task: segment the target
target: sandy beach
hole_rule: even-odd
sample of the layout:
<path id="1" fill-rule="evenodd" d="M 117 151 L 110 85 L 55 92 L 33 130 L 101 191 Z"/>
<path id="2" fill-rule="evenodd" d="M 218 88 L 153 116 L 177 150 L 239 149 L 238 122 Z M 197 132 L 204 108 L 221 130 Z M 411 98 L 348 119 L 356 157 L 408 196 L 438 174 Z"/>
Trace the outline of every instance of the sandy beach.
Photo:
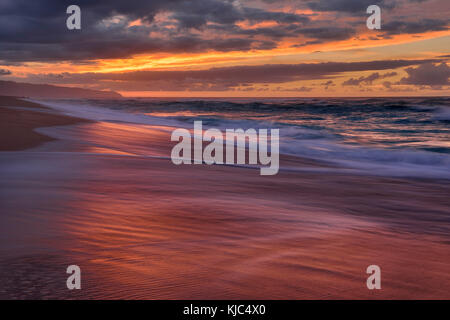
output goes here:
<path id="1" fill-rule="evenodd" d="M 45 142 L 54 140 L 53 138 L 40 134 L 34 131 L 37 127 L 41 127 L 63 125 L 68 125 L 88 121 L 84 119 L 79 119 L 62 115 L 43 113 L 41 111 L 49 111 L 46 107 L 41 105 L 14 97 L 0 96 L 0 120 L 1 124 L 0 141 L 0 151 L 8 151 L 21 150 L 33 147 Z M 41 112 L 36 112 L 40 110 Z"/>
<path id="2" fill-rule="evenodd" d="M 308 169 L 326 168 L 327 164 L 300 158 L 282 157 L 280 163 L 305 168 L 304 172 L 283 170 L 276 176 L 260 176 L 256 169 L 225 166 L 175 166 L 170 160 L 170 131 L 165 128 L 86 120 L 67 116 L 38 104 L 14 98 L 1 97 L 0 102 L 1 123 L 0 146 L 0 204 L 0 299 L 30 298 L 47 299 L 173 299 L 450 299 L 450 182 L 442 179 L 388 177 L 313 171 Z M 69 291 L 66 287 L 66 267 L 74 263 L 82 269 L 82 290 Z M 374 264 L 380 266 L 382 273 L 382 290 L 368 290 L 366 268 Z"/>

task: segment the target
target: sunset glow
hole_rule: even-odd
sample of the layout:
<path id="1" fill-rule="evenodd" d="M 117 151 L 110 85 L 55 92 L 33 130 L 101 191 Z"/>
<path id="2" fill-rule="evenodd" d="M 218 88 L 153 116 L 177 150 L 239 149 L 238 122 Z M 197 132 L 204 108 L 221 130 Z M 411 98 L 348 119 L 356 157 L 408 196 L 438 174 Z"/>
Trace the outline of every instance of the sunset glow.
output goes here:
<path id="1" fill-rule="evenodd" d="M 374 1 L 382 7 L 382 26 L 380 30 L 369 30 L 366 26 L 367 15 L 363 1 L 356 6 L 347 8 L 346 4 L 325 6 L 325 1 L 269 2 L 256 0 L 235 2 L 214 0 L 203 4 L 194 5 L 184 14 L 187 3 L 180 1 L 179 6 L 173 7 L 157 2 L 152 5 L 143 5 L 137 12 L 108 8 L 97 14 L 87 3 L 83 8 L 82 30 L 71 31 L 52 23 L 61 41 L 49 44 L 54 50 L 33 51 L 39 43 L 40 30 L 38 25 L 33 35 L 25 24 L 21 30 L 31 39 L 23 44 L 18 44 L 22 52 L 19 56 L 13 53 L 18 48 L 11 39 L 6 41 L 7 50 L 0 55 L 0 68 L 5 71 L 1 79 L 22 82 L 55 84 L 65 86 L 117 91 L 126 96 L 234 96 L 238 97 L 329 96 L 362 96 L 449 95 L 448 77 L 450 73 L 448 65 L 450 36 L 448 25 L 449 6 L 446 0 L 420 1 L 411 6 L 409 0 L 391 1 Z M 293 65 L 309 63 L 390 61 L 391 60 L 421 60 L 410 65 L 378 70 L 338 71 L 331 75 L 318 71 L 311 75 L 267 79 L 263 76 L 252 80 L 242 81 L 239 77 L 239 67 L 274 65 Z M 424 65 L 417 73 L 424 77 L 435 64 L 448 76 L 437 82 L 411 78 L 411 71 Z M 353 85 L 342 85 L 349 79 L 369 76 L 375 72 L 397 73 L 389 78 Z M 175 74 L 170 82 L 153 76 L 146 78 L 142 73 L 162 72 Z M 214 75 L 216 68 L 235 70 L 235 74 L 225 79 Z M 47 8 L 49 15 L 54 15 L 58 22 L 67 18 L 55 8 Z M 209 74 L 206 78 L 201 73 L 193 78 L 185 72 L 206 70 Z M 50 27 L 50 22 L 40 27 L 44 29 Z M 420 20 L 415 18 L 420 12 Z"/>

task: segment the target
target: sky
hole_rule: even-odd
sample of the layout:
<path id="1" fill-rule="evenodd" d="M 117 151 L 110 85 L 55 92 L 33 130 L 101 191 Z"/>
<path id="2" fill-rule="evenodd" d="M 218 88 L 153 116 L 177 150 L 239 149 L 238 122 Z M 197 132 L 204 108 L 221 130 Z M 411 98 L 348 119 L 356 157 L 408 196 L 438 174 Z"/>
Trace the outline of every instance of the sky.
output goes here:
<path id="1" fill-rule="evenodd" d="M 117 91 L 125 96 L 222 97 L 319 97 L 342 96 L 450 96 L 450 29 L 450 0 L 188 0 L 96 0 L 0 0 L 0 80 L 33 83 L 44 83 L 65 86 Z M 67 7 L 74 4 L 81 8 L 81 30 L 70 30 L 66 27 Z M 366 10 L 369 5 L 378 5 L 381 9 L 381 30 L 369 30 L 366 25 L 367 15 Z"/>

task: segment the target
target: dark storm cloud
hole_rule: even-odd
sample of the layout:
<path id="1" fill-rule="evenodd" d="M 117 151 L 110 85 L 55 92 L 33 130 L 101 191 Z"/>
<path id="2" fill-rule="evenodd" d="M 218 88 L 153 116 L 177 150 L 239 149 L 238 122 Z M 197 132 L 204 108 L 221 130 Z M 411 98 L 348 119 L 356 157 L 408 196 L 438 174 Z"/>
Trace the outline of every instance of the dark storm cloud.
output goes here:
<path id="1" fill-rule="evenodd" d="M 251 22 L 255 22 L 274 21 L 282 24 L 291 23 L 305 23 L 310 21 L 309 17 L 305 15 L 281 12 L 272 12 L 257 8 L 239 7 L 233 5 L 231 1 L 206 0 L 202 1 L 198 1 L 181 2 L 169 8 L 175 12 L 170 16 L 177 20 L 180 26 L 186 28 L 199 28 L 203 27 L 209 22 L 225 25 L 230 25 L 240 21 L 247 20 Z"/>
<path id="2" fill-rule="evenodd" d="M 212 49 L 225 52 L 236 50 L 265 49 L 276 47 L 275 43 L 268 41 L 240 38 L 216 39 L 202 39 L 196 36 L 179 36 L 168 40 L 158 39 L 153 39 L 144 41 L 131 37 L 127 39 L 116 38 L 112 37 L 99 42 L 94 39 L 71 43 L 67 43 L 63 46 L 59 44 L 4 44 L 0 57 L 5 60 L 24 61 L 45 61 L 68 60 L 83 60 L 105 58 L 119 58 L 128 57 L 134 54 L 145 53 L 170 52 L 200 52 Z"/>
<path id="3" fill-rule="evenodd" d="M 403 34 L 409 34 L 422 33 L 432 31 L 438 31 L 449 30 L 448 25 L 450 20 L 423 19 L 418 21 L 409 21 L 411 22 L 395 20 L 384 24 L 383 23 L 381 31 L 388 35 Z"/>
<path id="4" fill-rule="evenodd" d="M 356 78 L 351 78 L 347 80 L 342 83 L 343 86 L 358 86 L 362 84 L 369 85 L 370 85 L 376 80 L 383 79 L 397 75 L 397 73 L 396 72 L 392 72 L 380 75 L 377 71 L 376 73 L 372 73 L 371 75 L 364 77 L 364 76 L 354 79 Z"/>
<path id="5" fill-rule="evenodd" d="M 173 10 L 171 17 L 178 21 L 179 25 L 184 28 L 199 28 L 207 24 L 207 22 L 212 22 L 222 24 L 232 24 L 242 19 L 242 13 L 233 5 L 231 1 L 218 1 L 214 0 L 210 1 L 196 1 L 180 1 L 174 5 L 168 5 L 167 9 Z"/>
<path id="6" fill-rule="evenodd" d="M 332 26 L 312 28 L 304 27 L 303 25 L 295 24 L 287 24 L 285 25 L 280 25 L 269 27 L 263 27 L 247 29 L 242 29 L 236 26 L 230 27 L 219 26 L 211 27 L 216 30 L 220 30 L 234 36 L 240 36 L 253 37 L 262 36 L 273 39 L 274 41 L 283 39 L 284 38 L 298 38 L 300 35 L 310 39 L 316 39 L 311 41 L 306 41 L 303 45 L 323 43 L 329 41 L 335 41 L 348 39 L 352 37 L 356 34 L 356 30 L 349 28 L 344 28 L 336 26 Z"/>
<path id="7" fill-rule="evenodd" d="M 195 0 L 150 0 L 146 1 L 134 0 L 76 0 L 0 0 L 0 60 L 4 66 L 32 61 L 64 61 L 79 62 L 97 59 L 127 58 L 137 54 L 168 53 L 191 53 L 211 51 L 243 51 L 275 48 L 286 39 L 300 43 L 296 47 L 349 39 L 357 34 L 359 27 L 364 26 L 364 21 L 357 22 L 344 18 L 340 21 L 330 21 L 322 19 L 310 19 L 312 15 L 298 14 L 293 11 L 269 11 L 269 7 L 282 7 L 283 3 L 273 1 Z M 393 6 L 394 1 L 382 0 L 326 0 L 308 1 L 299 2 L 285 2 L 287 8 L 312 8 L 317 11 L 327 11 L 353 13 L 366 9 L 369 4 L 379 4 L 385 9 Z M 399 33 L 416 33 L 446 29 L 446 20 L 425 19 L 421 21 L 393 21 L 384 23 L 381 30 L 385 39 Z M 81 7 L 82 29 L 70 31 L 66 27 L 66 8 L 75 3 Z M 143 24 L 130 26 L 130 22 L 141 19 Z M 270 25 L 254 25 L 262 22 L 274 22 Z M 247 22 L 251 27 L 246 27 L 238 22 Z"/>
<path id="8" fill-rule="evenodd" d="M 340 12 L 360 15 L 366 17 L 366 9 L 371 5 L 379 5 L 382 11 L 404 6 L 406 9 L 407 2 L 388 0 L 318 0 L 316 1 L 307 1 L 307 6 L 313 10 L 327 12 Z M 383 20 L 381 30 L 384 34 L 383 38 L 388 39 L 391 35 L 402 34 L 406 34 L 423 33 L 433 31 L 441 31 L 448 30 L 449 19 L 435 19 L 427 18 L 419 20 L 416 17 L 410 21 L 405 19 L 404 17 L 390 17 L 388 22 Z M 427 1 L 425 0 L 409 0 L 409 2 L 420 3 Z M 360 25 L 359 21 L 354 22 L 355 26 Z"/>
<path id="9" fill-rule="evenodd" d="M 250 8 L 229 0 L 166 0 L 138 1 L 134 0 L 124 1 L 115 0 L 91 1 L 81 0 L 76 3 L 81 7 L 82 29 L 74 31 L 66 30 L 66 8 L 74 1 L 58 0 L 41 0 L 37 1 L 15 0 L 1 0 L 0 5 L 0 59 L 8 62 L 33 61 L 82 60 L 109 58 L 123 58 L 142 53 L 169 52 L 195 52 L 212 50 L 225 51 L 260 49 L 270 49 L 276 47 L 276 40 L 288 36 L 295 36 L 296 25 L 307 23 L 310 19 L 305 15 L 291 13 L 266 11 L 258 8 Z M 282 24 L 292 24 L 291 29 L 287 26 L 275 32 L 269 28 L 259 30 L 251 37 L 234 24 L 240 21 L 260 22 L 272 21 Z M 221 26 L 221 34 L 204 37 L 190 29 L 196 29 L 217 31 L 217 26 Z M 170 22 L 157 24 L 153 22 L 157 13 L 165 13 Z M 129 23 L 137 19 L 147 22 L 142 25 L 129 27 Z M 152 33 L 157 35 L 148 36 Z"/>
<path id="10" fill-rule="evenodd" d="M 130 90 L 134 91 L 147 90 L 190 90 L 194 89 L 209 90 L 227 89 L 245 85 L 271 83 L 282 83 L 299 80 L 325 79 L 336 76 L 344 72 L 375 70 L 385 70 L 408 66 L 418 65 L 431 62 L 437 62 L 441 60 L 383 60 L 379 61 L 357 62 L 337 62 L 290 64 L 279 64 L 252 66 L 240 66 L 217 68 L 202 70 L 172 71 L 138 71 L 118 73 L 91 73 L 75 74 L 71 73 L 31 75 L 26 81 L 39 82 L 45 82 L 57 84 L 98 84 L 103 87 L 118 90 Z"/>
<path id="11" fill-rule="evenodd" d="M 274 21 L 280 23 L 305 23 L 310 21 L 309 17 L 305 15 L 289 13 L 281 12 L 275 12 L 267 11 L 257 8 L 244 8 L 243 10 L 245 18 L 251 21 L 261 22 L 264 21 Z"/>
<path id="12" fill-rule="evenodd" d="M 57 19 L 65 22 L 66 16 L 65 17 L 66 8 L 70 5 L 75 4 L 82 8 L 84 23 L 91 24 L 96 22 L 100 19 L 119 14 L 127 15 L 134 19 L 140 18 L 147 21 L 152 21 L 156 13 L 171 6 L 175 6 L 185 1 L 183 0 L 154 0 L 150 1 L 130 0 L 125 1 L 121 0 L 99 0 L 95 1 L 87 0 L 37 0 L 33 1 L 25 0 L 3 0 L 0 4 L 0 11 L 2 15 L 9 16 L 25 17 L 31 20 L 38 20 L 37 23 L 45 23 L 45 20 L 50 20 Z M 61 18 L 61 11 L 63 15 Z"/>
<path id="13" fill-rule="evenodd" d="M 351 38 L 352 36 L 356 34 L 356 30 L 349 28 L 344 28 L 329 26 L 331 27 L 309 28 L 303 28 L 300 32 L 309 38 L 324 40 L 343 40 Z"/>
<path id="14" fill-rule="evenodd" d="M 297 38 L 300 36 L 315 40 L 307 41 L 298 45 L 294 45 L 291 47 L 299 47 L 308 45 L 348 39 L 356 35 L 356 29 L 333 26 L 311 28 L 296 24 L 287 24 L 285 25 L 281 25 L 269 27 L 264 27 L 248 29 L 242 29 L 236 26 L 230 28 L 221 26 L 211 27 L 217 30 L 222 30 L 234 36 L 241 36 L 252 37 L 263 36 L 267 38 L 270 38 L 274 41 L 280 40 L 284 38 Z"/>
<path id="15" fill-rule="evenodd" d="M 405 71 L 407 72 L 408 76 L 401 79 L 400 84 L 422 85 L 427 86 L 443 86 L 450 85 L 449 79 L 450 75 L 450 67 L 446 63 L 436 64 L 431 63 L 427 63 L 419 66 L 415 68 L 406 68 Z"/>
<path id="16" fill-rule="evenodd" d="M 378 5 L 386 9 L 394 7 L 396 1 L 390 0 L 327 0 L 317 0 L 315 1 L 308 1 L 307 6 L 311 9 L 315 11 L 333 11 L 337 12 L 358 13 L 366 12 L 367 7 L 371 5 Z"/>
<path id="17" fill-rule="evenodd" d="M 170 16 L 177 20 L 182 27 L 193 28 L 199 28 L 204 26 L 209 22 L 226 25 L 230 25 L 240 21 L 247 20 L 251 22 L 255 22 L 274 21 L 281 24 L 292 23 L 305 23 L 311 21 L 307 15 L 282 12 L 274 12 L 268 11 L 258 8 L 247 7 L 242 5 L 238 6 L 232 3 L 235 1 L 223 0 L 196 0 L 194 1 L 179 1 L 174 5 L 169 6 L 166 8 L 174 13 Z"/>

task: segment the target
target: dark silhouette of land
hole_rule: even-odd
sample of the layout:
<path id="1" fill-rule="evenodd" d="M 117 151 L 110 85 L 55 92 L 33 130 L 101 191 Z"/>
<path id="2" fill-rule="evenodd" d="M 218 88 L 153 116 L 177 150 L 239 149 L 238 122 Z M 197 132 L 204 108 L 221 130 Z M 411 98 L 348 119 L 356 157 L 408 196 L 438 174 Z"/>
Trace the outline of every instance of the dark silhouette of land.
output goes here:
<path id="1" fill-rule="evenodd" d="M 93 99 L 114 99 L 123 97 L 119 93 L 112 91 L 105 91 L 77 88 L 64 87 L 45 84 L 38 84 L 22 83 L 10 81 L 0 81 L 0 95 L 9 96 L 18 96 L 34 98 L 57 99 L 82 98 Z"/>

